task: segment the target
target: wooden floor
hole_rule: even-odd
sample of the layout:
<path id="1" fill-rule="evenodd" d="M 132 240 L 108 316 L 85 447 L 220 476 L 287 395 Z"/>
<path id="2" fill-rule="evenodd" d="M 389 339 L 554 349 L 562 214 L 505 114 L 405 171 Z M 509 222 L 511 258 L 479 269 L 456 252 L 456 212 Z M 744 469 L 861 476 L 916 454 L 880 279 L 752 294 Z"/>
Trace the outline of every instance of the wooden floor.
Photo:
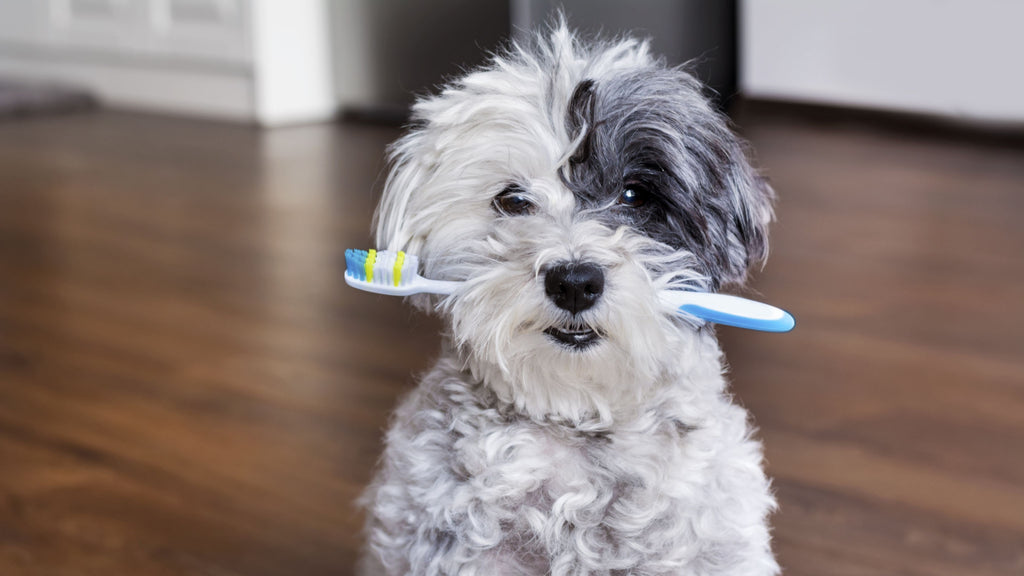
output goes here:
<path id="1" fill-rule="evenodd" d="M 349 573 L 360 541 L 360 516 L 351 504 L 371 473 L 390 406 L 436 351 L 436 325 L 393 300 L 351 291 L 342 282 L 343 248 L 367 246 L 374 185 L 393 129 L 359 126 L 314 126 L 274 131 L 128 114 L 99 113 L 0 124 L 0 575 L 336 575 Z M 786 336 L 721 329 L 738 397 L 757 419 L 781 506 L 774 519 L 777 554 L 789 575 L 1024 575 L 1024 148 L 748 113 L 741 120 L 780 196 L 771 260 L 754 284 L 759 295 L 794 312 L 799 326 Z"/>

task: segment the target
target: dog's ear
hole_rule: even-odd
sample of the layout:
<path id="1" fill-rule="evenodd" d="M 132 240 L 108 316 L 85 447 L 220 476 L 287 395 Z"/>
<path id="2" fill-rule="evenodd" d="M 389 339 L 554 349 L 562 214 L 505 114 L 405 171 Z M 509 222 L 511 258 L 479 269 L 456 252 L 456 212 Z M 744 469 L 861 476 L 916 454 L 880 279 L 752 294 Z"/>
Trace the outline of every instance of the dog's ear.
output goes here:
<path id="1" fill-rule="evenodd" d="M 382 195 L 374 215 L 375 245 L 379 250 L 402 251 L 419 256 L 421 260 L 419 272 L 430 275 L 432 271 L 423 269 L 429 264 L 429 256 L 426 252 L 427 241 L 430 228 L 431 209 L 417 204 L 417 193 L 427 186 L 434 170 L 435 156 L 430 152 L 432 148 L 426 122 L 421 122 L 411 128 L 407 134 L 392 144 L 388 150 L 389 167 Z M 417 294 L 408 297 L 407 302 L 429 315 L 435 311 L 438 298 L 427 294 Z"/>
<path id="2" fill-rule="evenodd" d="M 742 146 L 737 142 L 738 153 L 729 174 L 724 180 L 727 187 L 726 193 L 731 203 L 731 222 L 725 223 L 728 241 L 726 265 L 717 283 L 724 285 L 744 283 L 749 269 L 764 262 L 768 254 L 768 227 L 773 218 L 774 192 L 767 179 L 756 172 L 747 159 Z"/>
<path id="3" fill-rule="evenodd" d="M 403 137 L 391 145 L 388 151 L 389 165 L 383 193 L 374 216 L 376 248 L 397 251 L 401 250 L 415 254 L 420 254 L 424 239 L 421 234 L 416 234 L 414 218 L 415 207 L 411 205 L 414 192 L 423 186 L 429 175 L 431 157 L 427 150 L 425 127 L 422 125 L 414 127 Z"/>

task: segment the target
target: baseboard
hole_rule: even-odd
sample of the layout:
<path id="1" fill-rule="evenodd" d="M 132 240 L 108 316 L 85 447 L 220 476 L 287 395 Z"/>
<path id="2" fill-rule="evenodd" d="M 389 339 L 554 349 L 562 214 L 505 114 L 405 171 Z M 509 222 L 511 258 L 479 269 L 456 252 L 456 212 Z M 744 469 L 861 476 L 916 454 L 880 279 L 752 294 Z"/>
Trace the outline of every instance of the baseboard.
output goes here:
<path id="1" fill-rule="evenodd" d="M 132 60 L 114 60 L 108 63 L 97 59 L 79 59 L 72 61 L 53 57 L 44 52 L 37 54 L 21 51 L 0 54 L 0 75 L 26 80 L 55 81 L 88 89 L 105 104 L 114 107 L 169 113 L 245 122 L 256 122 L 254 83 L 252 74 L 239 67 L 204 68 L 175 65 L 164 65 L 160 61 Z"/>
<path id="2" fill-rule="evenodd" d="M 815 103 L 742 97 L 734 98 L 729 109 L 730 116 L 742 122 L 742 118 L 756 116 L 761 118 L 797 119 L 823 124 L 868 126 L 878 129 L 896 130 L 901 132 L 1024 147 L 1024 123 L 1002 123 L 940 115 L 870 108 L 847 107 Z"/>

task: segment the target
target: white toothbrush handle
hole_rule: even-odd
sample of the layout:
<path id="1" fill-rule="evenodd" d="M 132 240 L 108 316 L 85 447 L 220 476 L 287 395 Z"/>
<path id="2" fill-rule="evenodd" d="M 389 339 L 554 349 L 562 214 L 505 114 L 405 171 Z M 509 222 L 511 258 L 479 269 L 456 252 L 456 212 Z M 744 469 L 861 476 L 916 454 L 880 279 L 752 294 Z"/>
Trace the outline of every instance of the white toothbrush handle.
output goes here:
<path id="1" fill-rule="evenodd" d="M 424 293 L 444 295 L 450 294 L 456 290 L 456 288 L 465 283 L 463 282 L 427 279 L 422 277 L 417 277 L 412 284 L 418 293 Z"/>
<path id="2" fill-rule="evenodd" d="M 731 295 L 713 293 L 670 290 L 661 293 L 661 300 L 665 305 L 681 312 L 689 314 L 710 322 L 754 330 L 773 332 L 787 332 L 795 326 L 795 320 L 789 313 L 779 308 L 763 303 Z"/>

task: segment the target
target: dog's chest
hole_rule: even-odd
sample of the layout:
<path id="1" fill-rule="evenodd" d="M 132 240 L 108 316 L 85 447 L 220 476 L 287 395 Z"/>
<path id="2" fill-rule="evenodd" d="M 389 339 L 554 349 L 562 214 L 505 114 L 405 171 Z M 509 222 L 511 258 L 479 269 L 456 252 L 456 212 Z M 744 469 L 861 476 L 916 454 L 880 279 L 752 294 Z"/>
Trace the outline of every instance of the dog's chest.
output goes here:
<path id="1" fill-rule="evenodd" d="M 526 423 L 502 428 L 459 441 L 453 456 L 464 480 L 460 501 L 478 503 L 472 513 L 480 526 L 480 512 L 490 515 L 512 548 L 524 551 L 524 543 L 545 548 L 545 554 L 570 542 L 584 542 L 615 555 L 616 543 L 630 541 L 676 524 L 667 517 L 679 513 L 678 500 L 690 491 L 684 487 L 698 480 L 693 461 L 688 465 L 689 428 L 670 418 L 663 418 L 640 427 L 604 433 L 582 433 L 564 427 Z"/>

